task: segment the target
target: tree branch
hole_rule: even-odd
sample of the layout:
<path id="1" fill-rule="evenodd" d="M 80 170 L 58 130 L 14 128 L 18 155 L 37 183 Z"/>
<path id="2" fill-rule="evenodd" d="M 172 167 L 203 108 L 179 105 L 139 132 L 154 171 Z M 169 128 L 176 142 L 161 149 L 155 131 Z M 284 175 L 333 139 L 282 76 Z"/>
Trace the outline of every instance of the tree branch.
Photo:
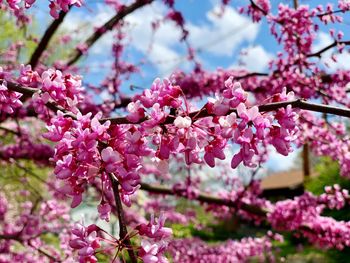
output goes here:
<path id="1" fill-rule="evenodd" d="M 270 76 L 268 75 L 270 74 L 266 73 L 252 72 L 241 76 L 234 77 L 235 80 L 239 80 L 251 77 L 260 76 Z"/>
<path id="2" fill-rule="evenodd" d="M 89 48 L 98 40 L 99 40 L 104 33 L 113 29 L 116 24 L 129 14 L 142 7 L 154 1 L 155 0 L 136 0 L 134 3 L 124 7 L 113 17 L 108 21 L 100 28 L 93 33 L 84 43 L 87 48 Z M 75 49 L 71 55 L 67 63 L 68 66 L 70 66 L 76 62 L 82 55 L 83 54 L 80 50 L 76 49 Z"/>
<path id="3" fill-rule="evenodd" d="M 254 9 L 255 8 L 261 12 L 266 16 L 268 13 L 259 6 L 252 0 L 250 0 L 251 5 Z"/>
<path id="4" fill-rule="evenodd" d="M 243 202 L 239 202 L 231 200 L 225 199 L 220 198 L 206 194 L 201 193 L 194 199 L 192 200 L 196 200 L 200 202 L 219 205 L 226 206 L 234 208 L 239 208 L 247 212 L 249 212 L 256 215 L 262 216 L 266 216 L 269 211 L 265 208 L 249 204 Z M 176 193 L 170 188 L 162 186 L 156 186 L 145 183 L 141 183 L 141 187 L 140 189 L 151 193 L 167 195 L 176 195 Z"/>
<path id="5" fill-rule="evenodd" d="M 344 13 L 346 12 L 340 9 L 339 10 L 331 11 L 319 14 L 315 15 L 318 17 L 326 16 L 327 15 L 331 15 L 337 13 Z"/>
<path id="6" fill-rule="evenodd" d="M 17 242 L 23 246 L 25 247 L 25 245 L 23 243 L 25 240 L 22 239 L 21 236 L 22 233 L 25 226 L 24 226 L 21 231 L 11 234 L 0 234 L 0 240 L 12 240 Z M 49 262 L 62 262 L 62 260 L 55 257 L 51 255 L 45 251 L 32 245 L 30 241 L 32 240 L 26 240 L 28 241 L 28 245 L 35 249 L 36 250 L 41 254 L 47 257 L 52 261 Z M 31 210 L 31 215 L 33 211 L 37 206 L 40 199 L 38 199 Z M 24 224 L 27 225 L 27 224 L 28 223 Z"/>
<path id="7" fill-rule="evenodd" d="M 272 111 L 276 110 L 280 108 L 284 108 L 290 105 L 295 108 L 316 112 L 326 113 L 350 118 L 350 109 L 308 102 L 304 100 L 300 99 L 290 100 L 291 101 L 277 102 L 269 103 L 258 106 L 260 112 L 265 112 Z M 11 82 L 7 82 L 7 86 L 9 90 L 15 91 L 27 95 L 31 95 L 40 90 L 21 86 Z M 141 119 L 139 122 L 135 123 L 130 122 L 126 117 L 114 117 L 110 118 L 105 118 L 100 120 L 101 124 L 107 121 L 111 121 L 112 124 L 139 124 L 149 119 L 147 118 Z M 213 117 L 217 115 L 208 113 L 207 109 L 204 106 L 201 110 L 192 112 L 189 115 L 193 121 L 206 117 Z M 74 115 L 66 111 L 61 107 L 49 102 L 47 106 L 54 111 L 61 110 L 74 119 L 76 118 Z M 162 124 L 170 124 L 174 122 L 175 117 L 169 115 Z M 227 114 L 233 113 L 233 112 L 237 113 L 237 109 L 231 109 Z M 0 84 L 4 81 L 0 79 Z"/>
<path id="8" fill-rule="evenodd" d="M 20 241 L 18 242 L 22 241 L 19 237 L 21 233 L 20 231 L 19 233 L 11 234 L 0 234 L 0 240 L 11 240 Z"/>
<path id="9" fill-rule="evenodd" d="M 298 9 L 299 4 L 298 0 L 293 0 L 294 9 Z"/>
<path id="10" fill-rule="evenodd" d="M 32 88 L 23 86 L 19 84 L 12 82 L 5 82 L 7 83 L 7 87 L 9 90 L 17 92 L 22 94 L 26 97 L 31 97 L 34 93 L 39 91 L 39 89 Z M 6 80 L 0 79 L 0 85 Z"/>
<path id="11" fill-rule="evenodd" d="M 126 224 L 122 204 L 119 193 L 119 183 L 112 174 L 108 174 L 111 181 L 115 199 L 118 217 L 119 223 L 119 239 L 122 240 L 125 245 L 126 245 L 129 256 L 130 256 L 131 262 L 136 263 L 137 263 L 137 259 L 135 254 L 132 248 L 131 247 L 131 243 L 129 238 Z"/>
<path id="12" fill-rule="evenodd" d="M 133 101 L 132 100 L 130 97 L 121 97 L 120 99 L 120 103 L 116 105 L 115 105 L 114 109 L 125 108 L 126 108 L 129 103 Z"/>
<path id="13" fill-rule="evenodd" d="M 306 101 L 301 99 L 294 100 L 281 102 L 268 103 L 263 105 L 258 106 L 260 112 L 265 112 L 272 111 L 276 110 L 280 108 L 284 108 L 290 105 L 294 108 L 297 108 L 310 111 L 325 113 L 346 117 L 350 118 L 350 109 L 320 104 L 312 103 Z M 207 109 L 204 106 L 201 110 L 189 113 L 189 117 L 194 121 L 206 117 L 213 117 L 217 115 L 208 113 Z M 103 123 L 109 120 L 113 124 L 130 124 L 132 123 L 125 118 L 127 117 L 116 117 L 114 118 L 109 118 L 101 119 L 100 122 Z M 162 124 L 169 124 L 174 123 L 175 117 L 169 115 Z M 237 109 L 231 109 L 227 114 L 233 113 L 237 113 Z M 139 124 L 149 119 L 145 118 L 134 124 Z"/>
<path id="14" fill-rule="evenodd" d="M 350 41 L 334 41 L 333 43 L 329 45 L 314 53 L 308 54 L 307 53 L 306 57 L 318 57 L 320 58 L 322 54 L 323 53 L 332 48 L 337 46 L 339 44 L 350 45 Z"/>
<path id="15" fill-rule="evenodd" d="M 236 201 L 229 200 L 220 198 L 205 194 L 199 194 L 196 198 L 191 200 L 196 200 L 204 203 L 220 205 L 240 209 L 244 211 L 261 217 L 266 219 L 268 215 L 271 211 L 264 207 L 262 207 L 245 203 L 240 200 Z M 172 189 L 162 186 L 157 186 L 144 183 L 141 183 L 141 190 L 147 191 L 151 193 L 157 194 L 170 195 L 176 195 Z M 301 225 L 299 230 L 307 232 L 314 233 L 315 231 L 307 225 Z"/>
<path id="16" fill-rule="evenodd" d="M 33 70 L 37 66 L 41 56 L 46 49 L 51 39 L 62 22 L 63 22 L 64 18 L 68 12 L 60 11 L 58 19 L 55 19 L 46 30 L 38 45 L 32 55 L 29 62 L 28 62 L 32 67 Z"/>
<path id="17" fill-rule="evenodd" d="M 0 130 L 5 131 L 3 132 L 10 133 L 16 135 L 18 135 L 19 137 L 20 133 L 11 129 L 4 127 L 0 126 Z"/>
<path id="18" fill-rule="evenodd" d="M 32 248 L 36 249 L 39 253 L 45 256 L 51 260 L 51 262 L 62 262 L 62 260 L 61 259 L 57 259 L 57 258 L 51 255 L 45 251 L 40 248 L 38 248 L 34 246 L 29 242 L 29 244 Z"/>

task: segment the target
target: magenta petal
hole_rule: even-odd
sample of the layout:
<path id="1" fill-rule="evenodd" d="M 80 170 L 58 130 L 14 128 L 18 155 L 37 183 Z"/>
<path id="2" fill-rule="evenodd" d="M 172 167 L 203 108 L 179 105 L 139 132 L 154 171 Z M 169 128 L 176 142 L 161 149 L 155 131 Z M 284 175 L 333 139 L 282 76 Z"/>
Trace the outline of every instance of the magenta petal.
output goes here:
<path id="1" fill-rule="evenodd" d="M 82 195 L 80 194 L 78 195 L 76 195 L 74 196 L 71 204 L 71 208 L 74 208 L 78 206 L 82 201 Z"/>
<path id="2" fill-rule="evenodd" d="M 213 167 L 211 168 L 215 167 L 215 161 L 214 157 L 212 153 L 205 153 L 204 158 L 205 162 L 211 167 Z"/>
<path id="3" fill-rule="evenodd" d="M 235 154 L 232 159 L 231 162 L 231 167 L 234 169 L 242 162 L 242 158 L 241 153 L 240 151 L 239 153 Z"/>

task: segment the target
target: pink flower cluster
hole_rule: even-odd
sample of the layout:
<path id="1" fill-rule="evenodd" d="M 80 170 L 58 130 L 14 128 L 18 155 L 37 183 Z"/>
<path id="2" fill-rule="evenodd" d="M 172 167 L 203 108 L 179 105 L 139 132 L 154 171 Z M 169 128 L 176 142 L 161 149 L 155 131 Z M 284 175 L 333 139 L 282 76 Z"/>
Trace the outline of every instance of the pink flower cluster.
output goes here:
<path id="1" fill-rule="evenodd" d="M 325 193 L 319 196 L 319 201 L 320 203 L 324 203 L 328 208 L 333 209 L 340 209 L 344 207 L 345 205 L 349 203 L 350 199 L 349 193 L 347 189 L 341 189 L 339 185 L 336 184 L 332 186 L 326 186 L 325 189 Z"/>
<path id="2" fill-rule="evenodd" d="M 210 100 L 206 107 L 209 113 L 221 116 L 227 114 L 232 107 L 237 107 L 237 115 L 234 112 L 227 116 L 221 117 L 218 120 L 221 130 L 221 136 L 226 139 L 232 139 L 233 142 L 240 145 L 240 151 L 233 156 L 231 163 L 232 168 L 236 168 L 242 161 L 246 167 L 256 167 L 253 157 L 259 154 L 258 147 L 258 143 L 267 140 L 274 146 L 279 153 L 286 155 L 291 151 L 291 143 L 294 139 L 298 131 L 296 123 L 297 115 L 291 106 L 277 110 L 274 116 L 261 114 L 257 106 L 248 108 L 244 102 L 246 101 L 246 95 L 238 83 L 232 83 L 232 77 L 225 84 L 226 88 L 223 92 L 223 96 L 219 96 L 214 100 Z M 274 101 L 286 101 L 292 99 L 295 95 L 291 92 L 287 94 L 285 88 L 282 93 L 274 95 Z M 219 147 L 217 155 L 219 159 L 223 147 Z M 278 122 L 273 124 L 274 119 Z M 237 117 L 241 120 L 239 123 Z"/>
<path id="3" fill-rule="evenodd" d="M 340 24 L 343 20 L 343 18 L 336 13 L 340 12 L 338 10 L 334 10 L 334 8 L 333 4 L 328 3 L 325 7 L 321 5 L 318 5 L 313 11 L 313 15 L 314 15 L 320 19 L 320 21 L 327 25 L 326 24 L 339 22 Z M 339 7 L 341 11 L 345 12 L 345 11 L 349 10 L 349 3 L 345 3 L 348 1 L 339 0 L 341 1 L 338 1 L 338 7 Z"/>
<path id="4" fill-rule="evenodd" d="M 338 161 L 340 165 L 340 172 L 342 176 L 349 177 L 350 175 L 350 152 L 349 147 L 350 145 L 349 138 L 346 134 L 346 130 L 343 123 L 335 122 L 329 124 L 324 120 L 316 117 L 306 112 L 302 112 L 301 124 L 299 126 L 301 130 L 300 136 L 297 141 L 298 144 L 302 144 L 309 141 L 311 148 L 316 155 L 320 156 L 325 155 L 330 157 L 334 160 Z"/>
<path id="5" fill-rule="evenodd" d="M 50 0 L 49 9 L 50 7 L 50 14 L 53 18 L 57 19 L 59 16 L 58 12 L 62 10 L 66 13 L 68 11 L 70 6 L 74 5 L 78 7 L 82 6 L 83 2 L 82 0 Z M 34 4 L 36 0 L 6 0 L 7 4 L 8 4 L 9 8 L 16 12 L 22 11 L 23 7 L 21 6 L 23 1 L 24 8 L 29 8 Z M 2 1 L 2 0 L 0 2 L 1 5 Z"/>
<path id="6" fill-rule="evenodd" d="M 197 238 L 177 239 L 173 240 L 169 245 L 168 250 L 172 257 L 174 262 L 185 263 L 214 262 L 245 262 L 255 256 L 259 258 L 262 261 L 274 262 L 274 257 L 272 251 L 273 246 L 271 241 L 275 240 L 282 241 L 282 237 L 278 235 L 272 235 L 270 236 L 266 236 L 258 238 L 244 238 L 238 241 L 229 240 L 220 244 L 210 245 Z"/>
<path id="7" fill-rule="evenodd" d="M 94 224 L 85 227 L 80 223 L 76 223 L 71 230 L 72 234 L 69 239 L 69 247 L 78 252 L 79 262 L 86 263 L 92 263 L 97 262 L 96 254 L 100 252 L 106 253 L 112 255 L 113 253 L 113 249 L 118 248 L 118 252 L 122 251 L 125 247 L 124 241 L 121 239 L 116 239 L 105 231 Z M 141 247 L 139 247 L 138 255 L 145 263 L 153 263 L 158 262 L 163 263 L 167 263 L 168 261 L 164 254 L 166 250 L 170 236 L 172 235 L 172 231 L 170 228 L 164 227 L 165 217 L 162 215 L 157 219 L 152 216 L 149 224 L 143 223 L 136 226 L 135 229 L 139 235 L 143 237 L 141 241 Z M 102 242 L 105 242 L 107 246 L 102 246 Z M 110 245 L 110 249 L 106 247 Z"/>
<path id="8" fill-rule="evenodd" d="M 345 11 L 349 11 L 350 9 L 350 2 L 347 0 L 338 0 L 338 6 L 341 10 L 345 12 Z"/>
<path id="9" fill-rule="evenodd" d="M 286 155 L 291 151 L 291 145 L 298 131 L 296 124 L 297 115 L 289 105 L 286 109 L 279 109 L 275 114 L 261 114 L 257 106 L 247 107 L 247 94 L 238 83 L 234 83 L 232 77 L 225 82 L 225 88 L 221 94 L 210 100 L 201 111 L 206 110 L 210 118 L 195 119 L 196 115 L 189 116 L 189 105 L 185 98 L 181 97 L 183 93 L 180 87 L 172 85 L 167 79 L 163 82 L 156 80 L 150 89 L 135 97 L 135 101 L 128 105 L 129 114 L 126 118 L 133 123 L 141 122 L 141 126 L 153 137 L 152 141 L 158 148 L 155 156 L 161 160 L 169 160 L 170 154 L 183 153 L 187 165 L 194 163 L 201 163 L 202 160 L 199 153 L 204 151 L 204 161 L 211 167 L 215 167 L 215 159 L 225 159 L 224 149 L 230 139 L 241 147 L 240 151 L 232 158 L 232 169 L 242 162 L 247 166 L 254 167 L 253 157 L 259 154 L 259 143 L 268 142 L 274 145 L 281 154 Z M 287 93 L 285 89 L 283 92 L 274 96 L 274 101 L 284 101 L 293 99 L 293 93 Z M 162 125 L 166 123 L 174 110 L 177 114 L 173 121 L 173 126 L 169 125 L 164 135 Z M 232 111 L 236 108 L 237 114 Z"/>
<path id="10" fill-rule="evenodd" d="M 0 83 L 0 114 L 7 114 L 5 113 L 11 114 L 13 113 L 15 109 L 19 108 L 22 106 L 22 102 L 20 100 L 22 94 L 21 94 L 17 92 L 9 91 L 7 87 L 7 82 L 3 80 Z M 0 66 L 0 70 L 1 72 L 1 68 Z"/>
<path id="11" fill-rule="evenodd" d="M 21 65 L 20 74 L 18 81 L 21 84 L 32 87 L 39 88 L 41 93 L 34 93 L 33 98 L 33 102 L 35 106 L 36 111 L 41 114 L 45 114 L 47 110 L 42 106 L 51 100 L 61 107 L 74 113 L 77 113 L 77 105 L 82 99 L 82 94 L 81 94 L 83 90 L 80 76 L 75 76 L 68 74 L 63 74 L 60 70 L 49 69 L 43 72 L 40 77 L 37 72 L 32 70 L 30 65 L 27 66 Z"/>
<path id="12" fill-rule="evenodd" d="M 29 8 L 34 4 L 36 0 L 6 0 L 7 3 L 10 8 L 16 11 L 21 9 L 21 6 L 19 6 L 23 3 L 21 2 L 24 2 L 24 6 L 25 8 Z M 2 2 L 3 1 L 0 1 L 0 5 Z"/>
<path id="13" fill-rule="evenodd" d="M 151 150 L 145 145 L 145 139 L 141 137 L 141 133 L 134 127 L 128 125 L 116 126 L 110 127 L 110 121 L 106 121 L 102 125 L 99 121 L 101 114 L 92 117 L 92 113 L 84 115 L 78 113 L 76 121 L 58 111 L 58 115 L 52 120 L 47 133 L 43 136 L 50 140 L 58 143 L 55 148 L 55 152 L 53 160 L 56 163 L 55 172 L 57 178 L 64 181 L 64 185 L 61 190 L 68 195 L 73 197 L 72 207 L 78 206 L 82 200 L 82 195 L 88 185 L 95 183 L 102 184 L 102 189 L 105 194 L 112 197 L 111 183 L 108 174 L 116 177 L 121 186 L 120 192 L 125 204 L 130 205 L 130 201 L 129 196 L 133 194 L 139 184 L 140 178 L 137 171 L 140 167 L 141 158 L 150 154 Z M 99 210 L 102 219 L 109 220 L 110 206 L 102 199 Z"/>
<path id="14" fill-rule="evenodd" d="M 182 105 L 182 101 L 180 97 L 182 93 L 181 87 L 172 85 L 170 81 L 166 79 L 162 81 L 160 79 L 156 79 L 153 83 L 150 89 L 145 90 L 141 95 L 135 95 L 133 103 L 129 104 L 128 108 L 129 114 L 127 118 L 133 122 L 137 122 L 144 117 L 144 113 L 146 109 L 153 109 L 150 113 L 150 118 L 155 118 L 144 122 L 143 125 L 146 128 L 150 127 L 151 128 L 163 122 L 167 114 L 164 112 L 166 107 L 178 108 Z"/>
<path id="15" fill-rule="evenodd" d="M 272 212 L 268 216 L 268 220 L 275 229 L 282 230 L 295 230 L 299 231 L 313 243 L 317 244 L 323 247 L 329 248 L 334 247 L 341 250 L 345 247 L 350 245 L 350 222 L 338 221 L 332 218 L 321 216 L 324 207 L 340 209 L 348 202 L 348 191 L 341 191 L 338 186 L 326 187 L 326 193 L 321 195 L 320 197 L 316 197 L 309 193 L 304 194 L 291 200 L 280 201 L 275 204 Z"/>
<path id="16" fill-rule="evenodd" d="M 271 29 L 270 27 L 271 32 L 276 38 L 278 42 L 283 44 L 284 51 L 288 54 L 291 59 L 305 59 L 302 54 L 306 54 L 310 53 L 312 44 L 315 37 L 314 32 L 319 28 L 312 22 L 312 15 L 310 11 L 308 6 L 304 5 L 299 6 L 298 9 L 293 9 L 286 5 L 279 4 L 278 9 L 278 14 L 270 18 L 272 22 Z M 279 25 L 280 31 L 276 30 Z"/>
<path id="17" fill-rule="evenodd" d="M 98 235 L 99 228 L 95 225 L 91 225 L 86 227 L 79 223 L 76 223 L 70 232 L 73 234 L 72 238 L 69 242 L 70 247 L 74 249 L 74 250 L 78 250 L 79 262 L 84 263 L 95 263 L 98 261 L 95 255 L 96 251 L 100 246 L 100 241 Z"/>
<path id="18" fill-rule="evenodd" d="M 8 203 L 6 198 L 2 195 L 0 195 L 0 221 L 3 221 L 5 218 L 5 216 L 8 210 Z"/>
<path id="19" fill-rule="evenodd" d="M 12 114 L 14 110 L 23 105 L 20 99 L 22 95 L 21 93 L 10 91 L 7 86 L 7 83 L 14 80 L 19 84 L 28 87 L 38 89 L 38 91 L 34 93 L 31 102 L 36 112 L 44 117 L 47 117 L 48 110 L 45 104 L 52 102 L 66 110 L 77 113 L 77 109 L 78 103 L 82 102 L 83 99 L 82 90 L 83 92 L 81 76 L 74 76 L 70 74 L 64 74 L 58 70 L 49 69 L 45 71 L 40 75 L 37 71 L 32 70 L 30 65 L 25 66 L 21 64 L 19 71 L 19 76 L 13 79 L 11 70 L 5 70 L 0 67 L 0 112 Z"/>
<path id="20" fill-rule="evenodd" d="M 309 193 L 305 193 L 305 194 L 299 197 L 294 198 L 294 200 L 290 200 L 280 201 L 275 204 L 274 209 L 269 215 L 269 221 L 275 229 L 279 229 L 294 230 L 298 229 L 306 221 L 311 218 L 312 219 L 320 213 L 319 209 L 317 207 L 317 198 Z"/>
<path id="21" fill-rule="evenodd" d="M 3 160 L 10 160 L 11 158 L 16 159 L 25 159 L 32 160 L 39 164 L 43 164 L 46 165 L 50 164 L 49 158 L 53 157 L 54 151 L 50 145 L 38 143 L 38 144 L 33 143 L 30 139 L 24 139 L 12 144 L 0 146 L 0 155 Z"/>
<path id="22" fill-rule="evenodd" d="M 44 251 L 59 261 L 68 263 L 73 261 L 62 258 L 60 252 L 64 252 L 67 256 L 72 253 L 72 249 L 66 248 L 63 243 L 58 245 L 61 250 L 57 250 L 57 245 L 53 246 L 46 243 L 43 237 L 44 233 L 51 233 L 61 235 L 69 226 L 70 217 L 68 213 L 69 209 L 65 204 L 52 200 L 48 201 L 44 201 L 38 206 L 30 201 L 21 203 L 17 212 L 12 206 L 9 214 L 9 206 L 6 196 L 0 195 L 0 236 L 2 237 L 0 241 L 0 262 L 11 262 L 15 259 L 21 262 L 47 262 L 47 257 L 40 252 Z M 23 245 L 22 250 L 15 249 L 20 241 Z M 14 194 L 18 196 L 27 194 L 25 190 Z"/>
<path id="23" fill-rule="evenodd" d="M 100 153 L 98 149 L 98 140 L 104 141 L 110 138 L 106 131 L 111 123 L 108 122 L 101 126 L 98 120 L 100 116 L 96 116 L 91 119 L 91 114 L 84 115 L 78 114 L 76 121 L 69 117 L 65 117 L 62 112 L 58 112 L 57 117 L 51 121 L 51 126 L 47 127 L 48 131 L 43 137 L 58 143 L 55 148 L 55 154 L 52 160 L 56 163 L 55 172 L 58 179 L 66 181 L 63 190 L 67 194 L 73 197 L 72 207 L 78 206 L 82 200 L 82 194 L 87 183 L 94 181 L 99 171 L 101 164 L 101 160 Z"/>
<path id="24" fill-rule="evenodd" d="M 128 109 L 130 113 L 127 118 L 131 121 L 136 122 L 144 118 L 147 112 L 149 117 L 141 123 L 142 128 L 152 135 L 152 143 L 156 145 L 158 149 L 155 155 L 161 160 L 168 160 L 171 153 L 179 152 L 185 154 L 185 160 L 188 165 L 192 163 L 200 163 L 198 141 L 205 139 L 206 133 L 200 129 L 191 126 L 192 124 L 191 118 L 187 116 L 182 116 L 179 114 L 174 120 L 174 124 L 167 134 L 162 135 L 163 133 L 161 126 L 172 111 L 176 110 L 180 113 L 188 114 L 188 109 L 184 109 L 181 107 L 185 103 L 181 97 L 182 93 L 181 87 L 172 85 L 169 80 L 162 81 L 156 78 L 150 90 L 143 91 L 143 94 L 135 97 L 135 101 L 128 105 Z M 146 111 L 151 108 L 149 113 Z M 188 106 L 185 102 L 186 108 Z M 197 138 L 196 136 L 201 136 Z"/>
<path id="25" fill-rule="evenodd" d="M 141 244 L 141 248 L 139 252 L 139 255 L 145 263 L 155 263 L 157 262 L 162 263 L 166 263 L 168 262 L 167 258 L 163 255 L 166 250 L 168 244 L 167 239 L 172 235 L 172 231 L 170 228 L 164 227 L 165 217 L 161 214 L 157 220 L 152 214 L 150 221 L 147 225 L 145 224 L 141 224 L 138 226 L 136 228 L 141 236 L 147 237 L 149 239 L 142 239 Z"/>
<path id="26" fill-rule="evenodd" d="M 266 16 L 268 15 L 271 8 L 271 4 L 269 0 L 255 0 L 251 2 L 252 3 L 245 8 L 244 7 L 240 9 L 241 14 L 242 13 L 245 13 L 251 17 L 253 21 L 254 22 L 258 22 L 263 18 L 261 17 Z"/>

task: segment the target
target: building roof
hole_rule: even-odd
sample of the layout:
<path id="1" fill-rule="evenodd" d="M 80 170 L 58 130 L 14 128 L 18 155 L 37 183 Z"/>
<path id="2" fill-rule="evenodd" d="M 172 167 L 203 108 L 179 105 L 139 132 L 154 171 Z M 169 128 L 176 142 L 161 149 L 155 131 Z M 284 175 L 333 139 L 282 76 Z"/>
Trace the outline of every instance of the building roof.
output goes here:
<path id="1" fill-rule="evenodd" d="M 297 187 L 303 184 L 304 180 L 303 171 L 301 170 L 293 170 L 289 171 L 286 171 L 274 173 L 262 179 L 261 184 L 262 189 L 264 190 L 273 189 L 286 188 L 290 188 L 292 189 Z"/>

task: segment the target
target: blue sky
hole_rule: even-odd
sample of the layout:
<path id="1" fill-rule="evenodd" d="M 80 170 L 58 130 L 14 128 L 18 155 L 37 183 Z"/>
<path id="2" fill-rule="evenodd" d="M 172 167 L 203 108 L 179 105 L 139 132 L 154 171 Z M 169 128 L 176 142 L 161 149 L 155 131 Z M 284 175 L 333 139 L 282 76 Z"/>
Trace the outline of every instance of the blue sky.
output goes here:
<path id="1" fill-rule="evenodd" d="M 247 18 L 237 13 L 233 7 L 228 7 L 221 19 L 218 14 L 217 2 L 213 1 L 192 0 L 186 1 L 177 1 L 177 8 L 183 12 L 191 34 L 189 40 L 195 49 L 200 49 L 197 55 L 205 67 L 213 70 L 218 67 L 229 67 L 238 63 L 239 52 L 242 46 L 252 48 L 256 47 L 256 51 L 263 56 L 258 69 L 263 69 L 273 52 L 272 42 L 263 49 L 263 44 L 266 38 L 259 39 L 261 35 L 265 35 L 264 27 L 253 23 Z M 130 61 L 137 62 L 143 60 L 147 62 L 142 68 L 143 72 L 142 77 L 133 78 L 132 84 L 139 86 L 149 85 L 156 76 L 162 77 L 167 76 L 177 67 L 189 70 L 194 66 L 185 60 L 186 52 L 184 43 L 179 43 L 180 32 L 172 22 L 164 23 L 155 34 L 152 51 L 148 52 L 152 37 L 150 26 L 152 21 L 163 16 L 166 10 L 159 0 L 151 5 L 136 12 L 127 18 L 130 24 L 130 31 L 133 38 L 124 56 Z M 95 26 L 101 25 L 113 15 L 113 10 L 104 6 L 100 1 L 87 2 L 86 8 L 74 8 L 67 17 L 65 23 L 65 30 L 69 31 L 73 28 L 86 23 L 91 23 Z M 110 54 L 110 48 L 113 34 L 109 34 L 96 44 L 87 58 L 83 60 L 82 64 L 92 65 L 92 72 L 84 77 L 87 82 L 98 83 L 106 73 L 100 66 L 101 62 L 108 64 L 112 62 Z M 48 21 L 43 12 L 48 7 L 39 5 L 38 19 L 42 21 Z M 88 33 L 81 30 L 76 36 L 83 40 Z M 243 5 L 245 1 L 241 1 Z"/>
<path id="2" fill-rule="evenodd" d="M 238 66 L 240 61 L 244 63 L 247 70 L 266 72 L 268 61 L 273 58 L 276 51 L 280 49 L 270 34 L 268 26 L 265 22 L 258 24 L 252 23 L 249 18 L 239 14 L 236 10 L 237 7 L 246 5 L 249 0 L 239 0 L 231 1 L 231 5 L 227 7 L 224 14 L 218 17 L 220 0 L 178 0 L 175 7 L 182 12 L 187 22 L 187 28 L 190 32 L 189 42 L 198 51 L 197 56 L 207 70 L 213 70 L 219 67 L 226 68 Z M 130 84 L 143 87 L 148 87 L 155 77 L 168 77 L 174 69 L 179 68 L 186 70 L 192 69 L 194 65 L 185 60 L 186 52 L 185 45 L 179 41 L 181 34 L 178 28 L 171 21 L 163 24 L 153 37 L 150 22 L 162 18 L 167 10 L 159 0 L 128 16 L 127 20 L 130 24 L 128 31 L 132 37 L 124 56 L 126 60 L 137 63 L 141 61 L 145 61 L 141 76 L 134 76 L 132 80 L 123 86 L 123 90 L 128 93 Z M 67 32 L 76 29 L 80 29 L 73 33 L 82 42 L 91 31 L 92 26 L 99 26 L 113 16 L 114 12 L 112 8 L 106 7 L 102 0 L 86 0 L 86 5 L 80 8 L 73 8 L 66 18 L 63 29 Z M 85 81 L 96 84 L 109 72 L 100 65 L 108 65 L 113 63 L 111 55 L 111 43 L 113 39 L 113 33 L 109 33 L 94 45 L 88 57 L 83 60 L 81 64 L 91 66 L 91 71 L 84 76 Z M 47 14 L 48 8 L 46 1 L 41 1 L 34 12 L 44 31 L 46 22 L 50 22 L 50 18 Z M 322 26 L 319 35 L 319 43 L 315 46 L 315 50 L 331 42 L 328 32 L 328 28 Z M 272 10 L 276 14 L 278 3 L 292 4 L 292 0 L 272 1 Z M 307 4 L 312 6 L 328 2 L 326 1 L 299 0 L 300 4 Z M 343 23 L 343 31 L 349 31 L 349 24 Z M 247 55 L 240 55 L 243 48 Z M 149 49 L 153 39 L 153 49 Z M 332 0 L 333 4 L 337 5 L 337 1 Z M 345 57 L 342 64 L 347 64 Z"/>
<path id="3" fill-rule="evenodd" d="M 232 0 L 231 5 L 227 7 L 224 13 L 219 17 L 218 0 L 178 0 L 175 7 L 182 12 L 187 22 L 187 28 L 190 32 L 189 41 L 195 49 L 199 50 L 198 57 L 206 69 L 213 70 L 219 67 L 226 68 L 238 67 L 240 61 L 244 62 L 246 68 L 251 71 L 266 72 L 269 59 L 273 58 L 276 51 L 280 49 L 269 32 L 268 26 L 265 22 L 258 24 L 251 23 L 250 19 L 238 13 L 235 8 L 248 4 L 248 0 Z M 186 53 L 185 45 L 179 41 L 182 32 L 171 22 L 164 23 L 152 37 L 151 22 L 158 18 L 162 18 L 167 10 L 160 1 L 156 1 L 150 5 L 128 16 L 126 20 L 129 24 L 128 32 L 131 36 L 124 56 L 126 60 L 137 63 L 145 60 L 141 75 L 136 75 L 129 81 L 123 85 L 122 90 L 126 93 L 131 93 L 130 84 L 145 88 L 148 88 L 155 77 L 167 77 L 178 67 L 185 70 L 191 70 L 194 66 L 185 59 Z M 99 26 L 113 16 L 114 12 L 112 8 L 106 7 L 102 0 L 86 0 L 86 5 L 81 8 L 75 8 L 67 15 L 63 27 L 66 33 L 75 29 L 74 36 L 83 41 L 91 32 L 92 26 Z M 86 82 L 97 84 L 109 73 L 102 65 L 110 65 L 113 61 L 111 55 L 111 45 L 113 38 L 113 33 L 109 33 L 93 46 L 88 56 L 81 61 L 81 65 L 87 65 L 91 67 L 90 72 L 83 77 Z M 48 15 L 47 1 L 41 1 L 39 6 L 34 10 L 36 18 L 40 21 L 41 30 L 45 29 L 45 24 L 51 19 Z M 269 165 L 277 170 L 290 168 L 290 160 L 297 156 L 295 154 L 288 158 L 278 155 L 272 155 Z M 322 26 L 314 49 L 318 50 L 332 42 L 328 32 L 329 28 Z M 343 55 L 338 64 L 331 64 L 331 69 L 342 68 L 350 68 L 350 55 Z M 349 39 L 350 20 L 348 16 L 340 27 L 345 33 L 344 39 Z M 272 1 L 272 10 L 276 14 L 278 3 L 292 4 L 292 0 Z M 326 3 L 326 1 L 299 0 L 300 4 L 316 5 Z M 324 56 L 323 61 L 329 61 L 330 52 Z M 243 48 L 246 53 L 244 56 L 240 55 Z M 336 6 L 337 1 L 329 1 Z M 150 43 L 154 43 L 151 50 Z"/>

